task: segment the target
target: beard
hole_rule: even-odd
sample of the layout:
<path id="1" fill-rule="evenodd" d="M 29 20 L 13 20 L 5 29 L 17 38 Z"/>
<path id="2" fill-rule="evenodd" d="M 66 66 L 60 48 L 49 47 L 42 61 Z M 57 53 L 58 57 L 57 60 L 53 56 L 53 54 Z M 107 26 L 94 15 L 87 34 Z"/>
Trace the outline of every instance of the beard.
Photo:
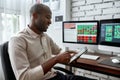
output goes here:
<path id="1" fill-rule="evenodd" d="M 41 24 L 37 25 L 37 23 L 35 26 L 38 31 L 41 32 L 46 32 L 47 31 L 47 27 L 45 25 Z"/>
<path id="2" fill-rule="evenodd" d="M 44 24 L 46 24 L 45 21 L 44 21 L 40 18 L 34 21 L 36 22 L 34 24 L 37 30 L 37 31 L 42 32 L 46 32 L 48 27 L 49 26 Z"/>

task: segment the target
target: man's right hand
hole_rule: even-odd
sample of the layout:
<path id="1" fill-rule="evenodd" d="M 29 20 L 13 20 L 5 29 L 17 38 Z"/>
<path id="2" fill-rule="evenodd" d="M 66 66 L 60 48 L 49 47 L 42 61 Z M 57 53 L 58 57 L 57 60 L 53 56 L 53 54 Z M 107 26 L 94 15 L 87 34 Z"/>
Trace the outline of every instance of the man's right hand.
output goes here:
<path id="1" fill-rule="evenodd" d="M 69 63 L 70 60 L 73 55 L 77 53 L 73 51 L 67 51 L 65 52 L 64 52 L 60 54 L 56 55 L 56 59 L 57 63 Z"/>

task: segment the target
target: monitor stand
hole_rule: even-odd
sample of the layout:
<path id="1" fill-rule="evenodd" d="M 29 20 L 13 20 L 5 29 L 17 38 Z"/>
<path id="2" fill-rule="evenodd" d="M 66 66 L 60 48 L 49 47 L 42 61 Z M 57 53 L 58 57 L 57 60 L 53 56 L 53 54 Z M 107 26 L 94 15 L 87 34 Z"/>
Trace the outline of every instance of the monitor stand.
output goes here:
<path id="1" fill-rule="evenodd" d="M 95 53 L 96 51 L 88 48 L 88 53 Z"/>

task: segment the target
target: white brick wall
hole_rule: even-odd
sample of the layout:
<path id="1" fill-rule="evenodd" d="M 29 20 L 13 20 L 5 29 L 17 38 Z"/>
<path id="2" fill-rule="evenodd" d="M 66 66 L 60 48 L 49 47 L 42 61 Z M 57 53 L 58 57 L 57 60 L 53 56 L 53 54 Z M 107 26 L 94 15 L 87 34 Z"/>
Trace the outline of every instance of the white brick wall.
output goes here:
<path id="1" fill-rule="evenodd" d="M 120 18 L 120 14 L 116 14 L 115 13 L 114 18 Z"/>
<path id="2" fill-rule="evenodd" d="M 108 19 L 112 19 L 113 17 L 113 15 L 101 15 L 99 16 L 95 16 L 95 20 Z"/>
<path id="3" fill-rule="evenodd" d="M 104 2 L 109 1 L 115 1 L 113 0 L 103 0 Z"/>
<path id="4" fill-rule="evenodd" d="M 73 9 L 72 7 L 72 12 L 77 12 L 79 9 L 79 7 L 74 7 Z"/>
<path id="5" fill-rule="evenodd" d="M 97 10 L 86 11 L 86 16 L 99 15 L 102 13 L 101 9 L 97 9 Z"/>
<path id="6" fill-rule="evenodd" d="M 96 20 L 107 19 L 120 18 L 120 0 L 72 0 L 72 9 L 71 20 L 75 21 L 76 19 L 76 21 L 81 20 Z M 115 77 L 103 74 L 98 73 L 85 70 L 81 69 L 76 68 L 78 69 L 75 70 L 75 74 L 78 75 L 84 76 L 92 78 L 99 80 L 120 80 L 120 78 Z"/>
<path id="7" fill-rule="evenodd" d="M 75 70 L 74 69 L 75 73 L 74 71 L 75 75 L 85 76 L 86 77 L 92 78 L 98 80 L 120 80 L 120 78 L 115 77 L 103 74 L 95 72 L 90 71 L 83 69 L 78 68 L 74 68 Z"/>
<path id="8" fill-rule="evenodd" d="M 72 21 L 76 21 L 80 20 L 76 17 L 72 18 Z"/>
<path id="9" fill-rule="evenodd" d="M 92 72 L 91 71 L 91 75 L 97 76 L 103 78 L 108 78 L 108 76 L 100 73 Z"/>
<path id="10" fill-rule="evenodd" d="M 85 14 L 85 12 L 80 11 L 82 12 L 77 12 L 72 14 L 72 17 L 77 17 L 86 15 Z"/>
<path id="11" fill-rule="evenodd" d="M 113 2 L 109 2 L 111 3 L 107 3 L 95 4 L 95 8 L 97 9 L 102 8 L 109 8 L 113 7 Z"/>
<path id="12" fill-rule="evenodd" d="M 120 78 L 116 78 L 116 77 L 109 76 L 109 79 L 114 80 L 120 80 Z"/>
<path id="13" fill-rule="evenodd" d="M 116 7 L 120 7 L 120 1 L 116 1 L 115 4 Z"/>
<path id="14" fill-rule="evenodd" d="M 85 5 L 85 1 L 80 1 L 72 3 L 72 6 L 76 6 Z"/>
<path id="15" fill-rule="evenodd" d="M 120 18 L 120 0 L 72 0 L 72 9 L 71 20 L 96 20 L 105 19 Z"/>
<path id="16" fill-rule="evenodd" d="M 99 3 L 103 2 L 101 1 L 103 0 L 86 0 L 87 4 Z"/>
<path id="17" fill-rule="evenodd" d="M 72 0 L 72 2 L 77 1 L 79 0 Z"/>
<path id="18" fill-rule="evenodd" d="M 96 76 L 88 74 L 85 74 L 85 77 L 88 77 L 94 79 L 99 80 L 100 78 Z"/>
<path id="19" fill-rule="evenodd" d="M 80 17 L 79 20 L 94 20 L 94 16 L 86 16 L 84 17 Z"/>
<path id="20" fill-rule="evenodd" d="M 84 10 L 90 10 L 94 9 L 94 5 L 89 5 L 85 6 L 80 6 L 80 11 L 84 11 L 82 10 L 86 11 Z"/>
<path id="21" fill-rule="evenodd" d="M 106 9 L 103 9 L 103 14 L 111 14 L 120 13 L 120 8 L 110 8 Z"/>
<path id="22" fill-rule="evenodd" d="M 78 5 L 85 5 L 85 0 L 77 2 L 80 4 Z"/>
<path id="23" fill-rule="evenodd" d="M 75 71 L 75 75 L 85 76 L 84 75 L 84 70 L 82 69 L 76 69 Z"/>

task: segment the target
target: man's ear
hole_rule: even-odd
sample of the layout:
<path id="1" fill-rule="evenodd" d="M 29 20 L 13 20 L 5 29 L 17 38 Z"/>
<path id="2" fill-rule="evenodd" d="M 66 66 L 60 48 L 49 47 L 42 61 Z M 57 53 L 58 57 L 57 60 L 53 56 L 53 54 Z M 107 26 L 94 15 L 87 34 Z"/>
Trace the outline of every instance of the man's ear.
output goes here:
<path id="1" fill-rule="evenodd" d="M 32 16 L 34 19 L 37 19 L 38 15 L 37 13 L 33 13 Z"/>

